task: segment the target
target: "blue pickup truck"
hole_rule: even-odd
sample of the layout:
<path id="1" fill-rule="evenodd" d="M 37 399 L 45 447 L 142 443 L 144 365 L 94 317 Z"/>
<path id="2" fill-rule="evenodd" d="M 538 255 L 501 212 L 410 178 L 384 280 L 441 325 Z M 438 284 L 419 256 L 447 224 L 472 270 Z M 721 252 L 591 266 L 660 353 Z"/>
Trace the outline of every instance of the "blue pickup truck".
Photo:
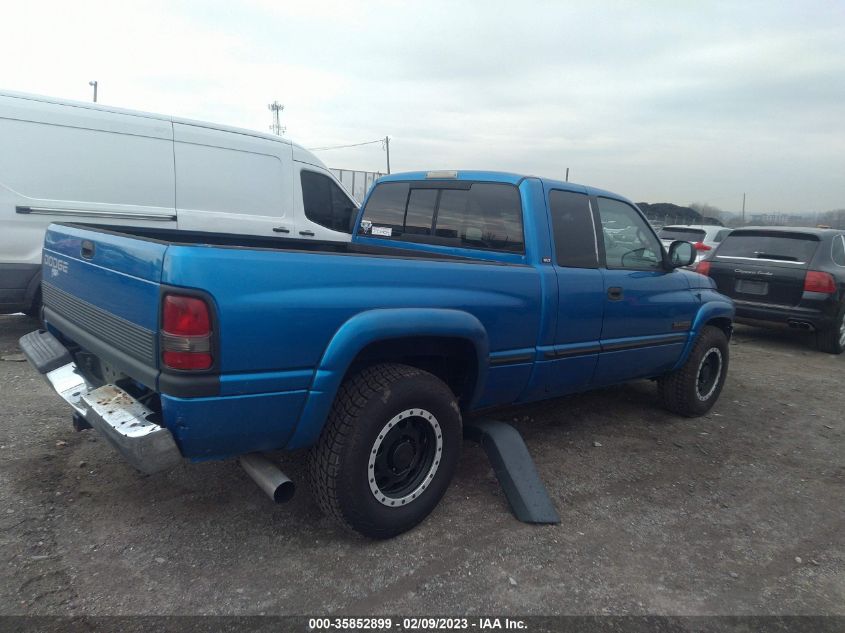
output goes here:
<path id="1" fill-rule="evenodd" d="M 20 343 L 29 360 L 73 409 L 76 428 L 97 427 L 140 471 L 155 472 L 181 462 L 239 457 L 264 490 L 273 466 L 250 459 L 262 451 L 308 449 L 309 484 L 321 508 L 346 526 L 374 538 L 390 537 L 416 525 L 438 504 L 454 473 L 462 442 L 462 417 L 493 407 L 534 401 L 637 379 L 655 379 L 663 405 L 681 416 L 703 415 L 718 398 L 726 376 L 734 307 L 707 277 L 683 269 L 696 255 L 689 242 L 674 242 L 667 251 L 636 206 L 616 194 L 570 183 L 506 173 L 468 171 L 395 174 L 378 180 L 358 215 L 352 243 L 325 243 L 178 231 L 53 224 L 46 235 L 43 258 L 43 329 L 24 336 Z"/>

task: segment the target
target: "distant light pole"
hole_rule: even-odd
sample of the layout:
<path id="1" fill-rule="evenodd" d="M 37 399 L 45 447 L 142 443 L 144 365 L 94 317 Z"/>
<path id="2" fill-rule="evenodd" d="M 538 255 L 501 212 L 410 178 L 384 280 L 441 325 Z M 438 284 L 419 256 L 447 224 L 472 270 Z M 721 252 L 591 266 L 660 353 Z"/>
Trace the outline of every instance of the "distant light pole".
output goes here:
<path id="1" fill-rule="evenodd" d="M 93 102 L 97 103 L 97 97 L 98 81 L 94 80 L 93 81 L 89 81 L 89 86 L 93 86 Z"/>

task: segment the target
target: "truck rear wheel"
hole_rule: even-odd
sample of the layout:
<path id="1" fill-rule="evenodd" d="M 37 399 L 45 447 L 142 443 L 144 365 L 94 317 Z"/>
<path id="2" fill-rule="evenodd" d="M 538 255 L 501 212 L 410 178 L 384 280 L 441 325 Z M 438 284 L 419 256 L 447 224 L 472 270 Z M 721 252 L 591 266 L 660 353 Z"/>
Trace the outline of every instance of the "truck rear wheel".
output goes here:
<path id="1" fill-rule="evenodd" d="M 658 379 L 658 389 L 664 407 L 672 412 L 689 417 L 699 416 L 709 411 L 720 395 L 727 373 L 729 356 L 727 335 L 719 328 L 714 326 L 705 326 L 695 342 L 686 362 L 681 368 Z"/>
<path id="2" fill-rule="evenodd" d="M 445 492 L 455 472 L 462 442 L 462 422 L 455 396 L 443 382 L 432 374 L 413 367 L 397 364 L 381 364 L 367 368 L 350 378 L 341 386 L 326 424 L 317 443 L 310 451 L 308 461 L 309 480 L 318 504 L 324 512 L 347 528 L 372 538 L 389 538 L 415 527 L 435 508 Z"/>

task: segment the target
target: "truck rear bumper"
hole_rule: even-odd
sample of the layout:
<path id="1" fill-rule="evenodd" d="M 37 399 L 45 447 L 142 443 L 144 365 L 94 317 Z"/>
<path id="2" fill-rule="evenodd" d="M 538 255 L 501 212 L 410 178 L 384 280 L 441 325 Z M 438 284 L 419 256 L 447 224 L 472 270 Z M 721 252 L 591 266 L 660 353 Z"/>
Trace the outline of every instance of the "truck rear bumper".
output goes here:
<path id="1" fill-rule="evenodd" d="M 67 362 L 69 354 L 59 341 L 48 332 L 35 330 L 20 339 L 20 348 L 31 364 L 40 372 L 47 382 L 71 407 L 116 448 L 132 466 L 145 473 L 153 473 L 173 467 L 183 459 L 175 440 L 168 429 L 153 422 L 155 413 L 118 386 L 111 384 L 96 387 L 89 382 L 73 362 Z"/>

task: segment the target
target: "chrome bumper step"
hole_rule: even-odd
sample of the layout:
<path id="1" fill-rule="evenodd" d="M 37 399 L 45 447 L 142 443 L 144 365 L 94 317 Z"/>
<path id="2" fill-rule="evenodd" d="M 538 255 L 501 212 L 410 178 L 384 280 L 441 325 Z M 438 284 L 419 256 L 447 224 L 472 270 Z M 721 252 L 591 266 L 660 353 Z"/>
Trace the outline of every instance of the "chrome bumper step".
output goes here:
<path id="1" fill-rule="evenodd" d="M 154 422 L 154 412 L 116 385 L 109 384 L 94 388 L 72 361 L 49 371 L 41 371 L 40 367 L 50 367 L 58 361 L 50 361 L 43 350 L 52 350 L 57 359 L 70 359 L 70 355 L 60 342 L 48 332 L 37 331 L 20 338 L 21 349 L 32 365 L 36 367 L 51 387 L 73 408 L 75 412 L 100 433 L 119 451 L 130 464 L 140 471 L 148 474 L 168 469 L 182 461 L 182 456 L 170 431 Z"/>

